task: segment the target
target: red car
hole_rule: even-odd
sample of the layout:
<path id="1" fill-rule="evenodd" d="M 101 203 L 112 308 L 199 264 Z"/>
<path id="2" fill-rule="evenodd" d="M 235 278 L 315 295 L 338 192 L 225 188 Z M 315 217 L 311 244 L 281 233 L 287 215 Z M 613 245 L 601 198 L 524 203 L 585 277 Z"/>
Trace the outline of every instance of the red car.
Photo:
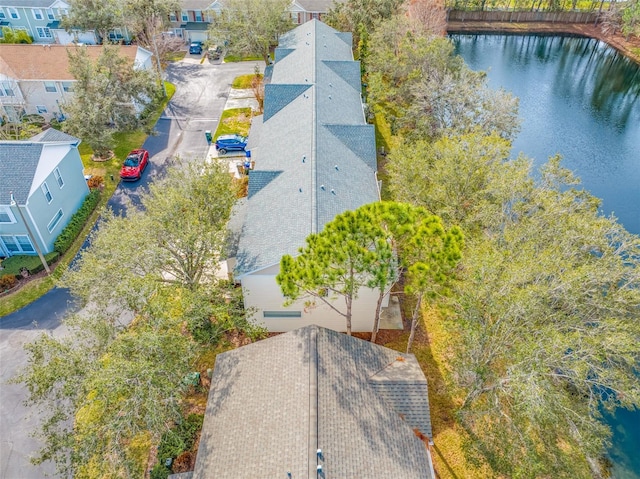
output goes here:
<path id="1" fill-rule="evenodd" d="M 142 149 L 137 149 L 130 152 L 125 160 L 120 172 L 121 179 L 126 180 L 139 180 L 149 161 L 149 151 Z"/>

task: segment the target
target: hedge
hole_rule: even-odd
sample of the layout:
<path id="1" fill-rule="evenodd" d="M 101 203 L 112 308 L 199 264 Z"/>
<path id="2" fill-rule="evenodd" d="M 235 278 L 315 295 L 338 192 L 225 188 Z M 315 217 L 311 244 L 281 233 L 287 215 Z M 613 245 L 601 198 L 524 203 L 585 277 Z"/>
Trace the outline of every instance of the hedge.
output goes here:
<path id="1" fill-rule="evenodd" d="M 88 219 L 97 206 L 100 200 L 100 190 L 92 190 L 85 199 L 82 205 L 67 224 L 54 243 L 54 248 L 59 254 L 63 254 L 69 249 L 80 233 L 85 225 Z"/>
<path id="2" fill-rule="evenodd" d="M 36 255 L 15 255 L 17 256 L 12 256 L 2 261 L 2 265 L 3 269 L 0 273 L 13 275 L 18 279 L 22 279 L 21 272 L 22 268 L 26 268 L 30 275 L 36 274 L 44 269 L 39 257 Z M 48 265 L 51 264 L 57 260 L 60 254 L 56 251 L 44 255 Z"/>

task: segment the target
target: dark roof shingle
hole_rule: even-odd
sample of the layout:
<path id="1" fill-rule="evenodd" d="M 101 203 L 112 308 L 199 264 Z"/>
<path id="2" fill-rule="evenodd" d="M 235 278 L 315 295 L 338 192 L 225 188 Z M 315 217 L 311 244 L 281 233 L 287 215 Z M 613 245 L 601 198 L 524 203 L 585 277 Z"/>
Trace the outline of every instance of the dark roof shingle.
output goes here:
<path id="1" fill-rule="evenodd" d="M 327 477 L 339 477 L 343 479 L 432 479 L 429 454 L 425 444 L 414 434 L 415 423 L 424 420 L 424 410 L 413 413 L 411 405 L 428 406 L 426 381 L 413 355 L 408 355 L 318 326 L 308 326 L 218 355 L 212 381 L 194 475 L 198 479 L 285 477 L 288 471 L 295 478 L 317 478 L 316 466 L 321 463 Z M 317 458 L 316 449 L 322 449 L 322 460 Z"/>

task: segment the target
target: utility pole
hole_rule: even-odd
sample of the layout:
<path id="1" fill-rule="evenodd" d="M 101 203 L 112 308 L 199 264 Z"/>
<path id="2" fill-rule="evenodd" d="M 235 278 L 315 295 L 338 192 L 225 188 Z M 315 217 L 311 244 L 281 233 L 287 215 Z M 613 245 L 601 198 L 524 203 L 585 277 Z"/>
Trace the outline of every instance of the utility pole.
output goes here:
<path id="1" fill-rule="evenodd" d="M 38 255 L 42 263 L 48 276 L 51 272 L 50 269 L 32 232 L 27 221 L 26 220 L 21 208 L 17 203 L 12 192 L 10 192 L 10 202 L 11 206 L 15 206 L 17 209 L 22 221 L 26 228 L 28 236 Z"/>

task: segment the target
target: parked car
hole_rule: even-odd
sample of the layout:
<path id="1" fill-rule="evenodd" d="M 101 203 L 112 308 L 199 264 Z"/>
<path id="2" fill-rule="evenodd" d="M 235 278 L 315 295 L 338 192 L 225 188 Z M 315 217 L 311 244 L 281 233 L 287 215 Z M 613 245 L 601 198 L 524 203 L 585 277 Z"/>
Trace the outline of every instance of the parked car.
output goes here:
<path id="1" fill-rule="evenodd" d="M 225 154 L 227 151 L 236 150 L 244 150 L 247 144 L 247 138 L 237 134 L 229 134 L 227 135 L 222 135 L 218 137 L 215 143 L 216 150 L 221 154 Z"/>
<path id="2" fill-rule="evenodd" d="M 148 163 L 149 159 L 149 151 L 142 149 L 137 149 L 130 152 L 124 162 L 120 172 L 120 176 L 122 180 L 130 180 L 134 181 L 140 179 L 142 174 Z"/>
<path id="3" fill-rule="evenodd" d="M 202 52 L 202 42 L 196 41 L 191 43 L 189 47 L 189 54 L 195 54 L 200 55 Z"/>

